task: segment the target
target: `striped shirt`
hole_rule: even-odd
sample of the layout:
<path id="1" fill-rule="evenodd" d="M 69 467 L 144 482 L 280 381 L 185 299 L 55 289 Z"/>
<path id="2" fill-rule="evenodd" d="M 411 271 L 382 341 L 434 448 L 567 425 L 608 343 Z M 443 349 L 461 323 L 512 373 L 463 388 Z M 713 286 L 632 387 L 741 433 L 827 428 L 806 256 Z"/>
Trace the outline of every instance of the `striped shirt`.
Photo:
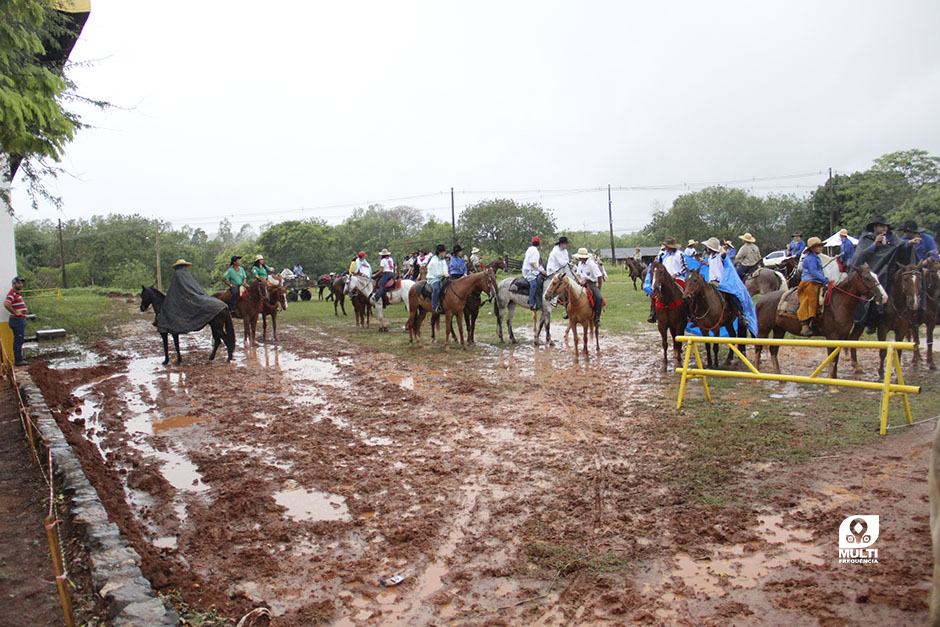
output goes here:
<path id="1" fill-rule="evenodd" d="M 10 317 L 21 318 L 25 318 L 27 312 L 27 308 L 22 296 L 18 291 L 11 289 L 5 299 L 5 303 L 9 304 L 15 313 L 9 315 Z"/>

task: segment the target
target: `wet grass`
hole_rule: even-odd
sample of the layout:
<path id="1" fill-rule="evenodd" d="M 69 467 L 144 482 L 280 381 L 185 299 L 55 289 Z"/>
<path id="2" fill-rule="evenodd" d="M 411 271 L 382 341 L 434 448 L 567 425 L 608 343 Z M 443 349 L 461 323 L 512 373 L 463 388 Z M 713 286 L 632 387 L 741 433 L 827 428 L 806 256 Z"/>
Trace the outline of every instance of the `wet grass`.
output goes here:
<path id="1" fill-rule="evenodd" d="M 164 604 L 168 604 L 179 613 L 181 619 L 181 623 L 193 627 L 224 627 L 229 626 L 233 623 L 213 610 L 200 611 L 190 606 L 183 600 L 181 592 L 177 590 L 167 594 L 161 594 L 160 597 Z"/>
<path id="2" fill-rule="evenodd" d="M 29 297 L 25 298 L 29 312 L 36 314 L 36 319 L 27 322 L 27 337 L 34 335 L 37 329 L 50 328 L 65 328 L 69 338 L 82 343 L 92 343 L 100 339 L 117 337 L 120 332 L 120 327 L 133 319 L 126 302 L 119 298 L 110 298 L 104 295 L 112 290 L 97 288 L 76 288 L 62 291 L 62 299 L 50 295 L 43 297 Z"/>
<path id="3" fill-rule="evenodd" d="M 530 562 L 547 571 L 554 573 L 558 576 L 566 576 L 580 570 L 586 570 L 592 574 L 617 571 L 628 565 L 631 560 L 625 556 L 609 551 L 594 556 L 582 548 L 565 545 L 542 543 L 533 543 L 525 546 L 525 555 Z"/>

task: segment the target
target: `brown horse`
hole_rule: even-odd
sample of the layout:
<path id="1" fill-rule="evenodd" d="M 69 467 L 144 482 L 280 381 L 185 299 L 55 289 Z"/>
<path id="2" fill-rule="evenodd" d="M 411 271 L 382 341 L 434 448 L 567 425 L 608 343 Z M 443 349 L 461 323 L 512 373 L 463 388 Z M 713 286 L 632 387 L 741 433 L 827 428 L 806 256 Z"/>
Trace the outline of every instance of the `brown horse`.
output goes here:
<path id="1" fill-rule="evenodd" d="M 479 288 L 487 292 L 491 298 L 495 295 L 497 288 L 493 275 L 493 271 L 488 268 L 482 272 L 465 276 L 459 279 L 449 281 L 440 294 L 440 304 L 446 314 L 445 349 L 448 348 L 450 337 L 453 327 L 453 319 L 456 315 L 462 349 L 466 349 L 464 338 L 462 317 L 468 295 L 474 290 Z M 422 292 L 425 282 L 420 280 L 409 290 L 409 315 L 408 326 L 410 344 L 417 337 L 419 345 L 423 347 L 420 332 L 420 327 L 427 313 L 432 311 L 430 297 L 424 296 Z"/>
<path id="2" fill-rule="evenodd" d="M 338 317 L 338 307 L 342 309 L 343 315 L 347 315 L 344 304 L 345 302 L 345 287 L 346 277 L 341 275 L 336 277 L 332 282 L 330 288 L 333 296 L 334 304 L 334 314 Z"/>
<path id="3" fill-rule="evenodd" d="M 688 271 L 683 297 L 688 304 L 690 316 L 702 331 L 703 336 L 710 334 L 715 337 L 719 337 L 721 328 L 725 329 L 729 337 L 746 337 L 747 330 L 744 324 L 739 321 L 738 330 L 734 330 L 734 323 L 739 317 L 739 305 L 734 297 L 719 290 L 717 286 L 705 281 L 698 269 Z M 718 364 L 718 344 L 706 344 L 706 359 L 708 368 L 713 365 L 711 352 L 714 352 L 714 366 Z M 734 352 L 729 349 L 724 366 L 730 366 Z M 744 353 L 745 345 L 741 344 L 737 347 Z"/>
<path id="4" fill-rule="evenodd" d="M 925 325 L 926 351 L 928 368 L 932 370 L 936 369 L 932 352 L 934 328 L 938 322 L 938 315 L 940 315 L 940 262 L 933 261 L 924 269 L 925 279 L 925 301 L 923 309 L 918 312 L 915 318 L 916 324 L 911 325 L 910 334 L 915 345 L 914 354 L 914 363 L 920 363 L 919 338 L 919 328 L 921 324 Z"/>
<path id="5" fill-rule="evenodd" d="M 256 327 L 258 316 L 262 311 L 264 302 L 268 296 L 268 285 L 264 280 L 257 279 L 246 284 L 245 289 L 245 294 L 239 298 L 233 317 L 242 319 L 244 326 L 244 341 L 256 344 Z M 229 303 L 231 299 L 231 294 L 229 290 L 212 294 L 212 296 L 218 298 L 224 302 Z"/>
<path id="6" fill-rule="evenodd" d="M 792 257 L 788 257 L 777 265 L 777 270 L 783 274 L 786 280 L 788 287 L 797 287 L 800 281 L 801 273 L 798 269 L 799 263 L 799 257 L 794 256 Z"/>
<path id="7" fill-rule="evenodd" d="M 575 353 L 575 362 L 579 362 L 579 340 L 577 330 L 577 324 L 583 325 L 583 341 L 585 358 L 589 360 L 588 343 L 590 334 L 593 333 L 596 345 L 596 352 L 600 353 L 598 328 L 594 323 L 594 310 L 590 302 L 587 289 L 565 274 L 557 273 L 553 277 L 544 295 L 545 299 L 553 299 L 558 297 L 566 303 L 566 309 L 568 317 L 568 329 L 573 333 Z"/>
<path id="8" fill-rule="evenodd" d="M 745 287 L 750 295 L 754 296 L 758 294 L 762 295 L 782 289 L 782 287 L 786 282 L 785 277 L 780 273 L 769 268 L 758 268 L 744 278 Z"/>
<path id="9" fill-rule="evenodd" d="M 475 325 L 482 302 L 482 287 L 474 290 L 468 295 L 464 311 L 464 322 L 467 329 L 467 344 L 475 344 Z M 483 268 L 489 269 L 493 272 L 494 276 L 499 269 L 506 271 L 508 267 L 502 258 L 498 258 Z M 435 321 L 432 315 L 432 337 L 433 339 Z M 453 340 L 458 340 L 454 335 Z"/>
<path id="10" fill-rule="evenodd" d="M 661 262 L 657 261 L 651 264 L 650 269 L 651 289 L 653 293 L 655 314 L 662 340 L 663 356 L 663 370 L 668 368 L 668 341 L 667 334 L 672 333 L 676 365 L 681 364 L 681 345 L 675 338 L 683 334 L 688 321 L 688 308 L 686 303 L 683 299 L 682 287 L 669 273 Z"/>
<path id="11" fill-rule="evenodd" d="M 878 341 L 884 341 L 892 330 L 895 336 L 895 341 L 902 341 L 907 335 L 911 327 L 915 325 L 923 294 L 924 275 L 919 265 L 906 265 L 896 262 L 897 268 L 891 278 L 887 301 L 876 328 Z M 858 340 L 865 331 L 864 325 L 856 324 L 850 333 L 850 339 Z M 879 378 L 884 377 L 884 362 L 887 352 L 883 348 L 879 353 Z M 856 373 L 861 373 L 862 369 L 857 360 L 857 351 L 853 348 L 850 355 Z M 900 360 L 900 351 L 897 352 Z"/>
<path id="12" fill-rule="evenodd" d="M 646 275 L 647 265 L 642 262 L 638 262 L 631 258 L 625 260 L 625 265 L 629 272 L 630 277 L 633 281 L 633 285 L 635 292 L 637 289 L 637 279 L 640 279 L 641 285 Z"/>
<path id="13" fill-rule="evenodd" d="M 353 305 L 356 322 L 357 326 L 364 329 L 369 328 L 371 321 L 371 312 L 373 305 L 370 295 L 369 297 L 358 290 L 350 294 L 350 298 Z"/>
<path id="14" fill-rule="evenodd" d="M 859 267 L 853 266 L 847 277 L 838 286 L 834 286 L 830 299 L 817 323 L 818 334 L 832 340 L 848 340 L 854 323 L 854 315 L 857 305 L 868 298 L 884 300 L 888 299 L 876 276 L 870 269 L 866 263 Z M 767 338 L 772 331 L 774 338 L 782 338 L 788 332 L 795 336 L 800 334 L 801 324 L 796 317 L 781 316 L 777 313 L 779 302 L 785 290 L 780 290 L 763 296 L 756 304 L 756 310 L 758 321 L 758 337 Z M 777 356 L 779 346 L 771 346 L 770 351 L 775 371 L 781 373 Z M 830 365 L 830 378 L 837 378 L 838 355 Z M 755 346 L 755 365 L 759 370 L 762 346 Z"/>
<path id="15" fill-rule="evenodd" d="M 277 342 L 276 327 L 276 322 L 279 309 L 287 311 L 287 288 L 282 284 L 277 285 L 269 285 L 267 288 L 267 296 L 262 303 L 262 308 L 261 313 L 263 326 L 262 341 L 266 340 L 267 317 L 271 315 L 272 323 L 273 340 Z"/>

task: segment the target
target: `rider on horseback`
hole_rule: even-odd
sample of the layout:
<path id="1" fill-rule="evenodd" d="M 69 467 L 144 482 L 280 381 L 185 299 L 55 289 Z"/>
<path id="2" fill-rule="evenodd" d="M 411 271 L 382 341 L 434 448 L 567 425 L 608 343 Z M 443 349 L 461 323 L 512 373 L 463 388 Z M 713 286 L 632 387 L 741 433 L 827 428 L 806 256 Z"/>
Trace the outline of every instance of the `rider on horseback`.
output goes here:
<path id="1" fill-rule="evenodd" d="M 697 258 L 698 252 L 695 246 L 698 242 L 693 239 L 689 239 L 687 246 L 684 250 L 683 253 L 688 256 L 693 258 Z"/>
<path id="2" fill-rule="evenodd" d="M 543 283 L 546 276 L 546 272 L 541 263 L 539 252 L 539 247 L 541 240 L 538 236 L 535 236 L 527 250 L 523 261 L 522 270 L 523 276 L 529 283 L 528 307 L 535 312 L 538 308 L 536 305 L 541 296 Z"/>
<path id="3" fill-rule="evenodd" d="M 594 326 L 600 328 L 600 317 L 603 306 L 603 297 L 600 289 L 597 284 L 599 279 L 603 276 L 600 269 L 591 257 L 586 248 L 581 247 L 575 256 L 580 260 L 578 265 L 577 272 L 581 285 L 585 286 L 591 292 L 593 300 L 594 318 Z"/>
<path id="4" fill-rule="evenodd" d="M 672 237 L 667 237 L 662 244 L 663 250 L 656 260 L 663 264 L 667 272 L 679 283 L 681 288 L 685 286 L 685 280 L 688 270 L 687 263 L 685 257 L 688 253 L 679 251 L 677 241 Z M 655 308 L 655 297 L 651 297 L 650 314 L 647 321 L 651 323 L 656 323 Z M 690 246 L 697 242 L 690 240 Z"/>
<path id="5" fill-rule="evenodd" d="M 468 274 L 466 262 L 463 257 L 463 248 L 459 245 L 455 245 L 453 249 L 451 257 L 448 263 L 448 271 L 450 279 L 455 280 L 463 277 Z"/>
<path id="6" fill-rule="evenodd" d="M 721 243 L 717 237 L 712 237 L 702 242 L 708 252 L 703 263 L 708 266 L 709 272 L 708 278 L 710 283 L 717 285 L 723 277 L 724 270 L 723 259 L 724 254 L 721 249 Z"/>
<path id="7" fill-rule="evenodd" d="M 801 232 L 795 232 L 790 236 L 794 239 L 787 245 L 787 257 L 795 257 L 799 258 L 805 249 L 807 244 L 801 239 L 802 235 Z"/>
<path id="8" fill-rule="evenodd" d="M 826 285 L 828 281 L 823 272 L 822 265 L 818 255 L 822 252 L 823 242 L 817 237 L 811 237 L 807 242 L 807 252 L 803 260 L 803 267 L 801 280 L 798 287 L 798 296 L 800 303 L 797 316 L 801 324 L 800 335 L 807 337 L 813 336 L 812 324 L 818 312 L 819 298 L 819 292 L 822 285 Z"/>
<path id="9" fill-rule="evenodd" d="M 748 232 L 738 237 L 745 242 L 739 249 L 735 258 L 735 266 L 739 276 L 743 280 L 750 273 L 760 265 L 762 259 L 759 248 L 756 244 L 755 238 Z"/>
<path id="10" fill-rule="evenodd" d="M 381 271 L 381 275 L 378 280 L 378 287 L 372 298 L 373 302 L 378 302 L 384 296 L 386 289 L 386 284 L 390 281 L 394 279 L 394 275 L 395 268 L 393 259 L 389 251 L 384 247 L 380 253 L 381 257 L 380 263 Z"/>
<path id="11" fill-rule="evenodd" d="M 427 265 L 427 282 L 432 288 L 432 310 L 437 313 L 444 313 L 440 306 L 441 281 L 448 273 L 448 267 L 444 255 L 446 251 L 446 247 L 442 244 L 437 244 L 435 254 L 430 260 Z"/>
<path id="12" fill-rule="evenodd" d="M 230 288 L 230 296 L 229 307 L 230 311 L 235 311 L 242 286 L 247 279 L 247 275 L 245 269 L 240 266 L 240 262 L 241 256 L 232 256 L 230 260 L 230 266 L 226 271 L 222 278 L 222 282 Z"/>
<path id="13" fill-rule="evenodd" d="M 477 247 L 472 247 L 471 254 L 468 260 L 468 270 L 471 272 L 475 272 L 482 271 L 483 265 L 478 255 L 481 250 Z"/>

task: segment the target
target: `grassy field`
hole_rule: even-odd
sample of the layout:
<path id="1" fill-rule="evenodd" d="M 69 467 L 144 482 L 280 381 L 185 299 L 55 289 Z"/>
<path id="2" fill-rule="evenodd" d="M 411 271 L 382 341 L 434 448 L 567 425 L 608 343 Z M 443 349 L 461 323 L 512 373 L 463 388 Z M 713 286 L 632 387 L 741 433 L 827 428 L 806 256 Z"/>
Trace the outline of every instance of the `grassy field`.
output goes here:
<path id="1" fill-rule="evenodd" d="M 106 297 L 112 290 L 100 288 L 75 288 L 61 291 L 62 297 L 58 299 L 52 291 L 41 297 L 35 296 L 28 293 L 24 296 L 29 312 L 36 315 L 36 319 L 28 322 L 27 329 L 27 337 L 35 334 L 36 329 L 55 328 L 65 328 L 71 339 L 83 344 L 92 343 L 100 339 L 116 337 L 119 333 L 120 327 L 133 319 L 124 300 Z"/>

